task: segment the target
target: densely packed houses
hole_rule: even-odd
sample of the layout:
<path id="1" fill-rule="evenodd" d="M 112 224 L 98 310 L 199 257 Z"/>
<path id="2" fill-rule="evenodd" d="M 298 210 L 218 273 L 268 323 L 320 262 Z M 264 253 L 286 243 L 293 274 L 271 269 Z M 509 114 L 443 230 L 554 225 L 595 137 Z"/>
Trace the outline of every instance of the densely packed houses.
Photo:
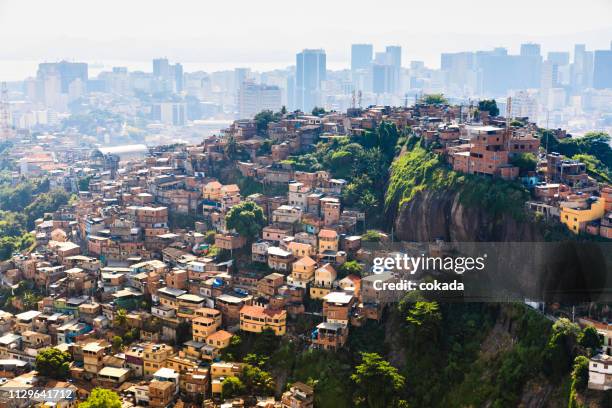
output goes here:
<path id="1" fill-rule="evenodd" d="M 368 254 L 361 245 L 365 213 L 345 206 L 341 197 L 347 182 L 324 171 L 298 171 L 285 159 L 334 136 L 357 137 L 386 121 L 421 137 L 457 171 L 531 183 L 536 198 L 527 205 L 535 211 L 558 219 L 571 230 L 612 238 L 612 188 L 600 185 L 587 175 L 585 165 L 551 152 L 540 156 L 538 170 L 522 175 L 510 159 L 520 153 L 540 154 L 536 126 L 529 123 L 517 128 L 482 113 L 478 121 L 459 107 L 418 104 L 407 108 L 374 107 L 318 116 L 290 113 L 269 124 L 263 138 L 253 120 L 237 120 L 219 136 L 208 138 L 198 145 L 178 145 L 132 151 L 126 156 L 100 151 L 89 153 L 67 143 L 42 146 L 33 141 L 10 151 L 21 164 L 21 175 L 45 174 L 53 185 L 73 192 L 77 198 L 35 222 L 36 248 L 16 255 L 1 265 L 3 284 L 15 285 L 24 280 L 31 281 L 42 298 L 28 310 L 17 297 L 13 302 L 19 313 L 0 312 L 0 372 L 14 384 L 32 376 L 36 355 L 41 349 L 54 347 L 71 354 L 70 384 L 85 394 L 95 385 L 119 391 L 126 404 L 165 407 L 194 395 L 219 402 L 224 379 L 242 372 L 242 363 L 228 360 L 224 350 L 231 346 L 234 336 L 263 333 L 305 341 L 307 347 L 335 350 L 345 347 L 351 328 L 381 318 L 388 300 L 373 289 L 373 277 L 365 270 L 361 276 L 342 273 L 345 262 L 354 261 L 363 266 Z M 226 217 L 232 208 L 250 201 L 262 208 L 266 222 L 257 237 L 244 236 L 227 226 Z M 259 407 L 313 407 L 313 387 L 297 382 L 282 393 L 280 399 L 261 399 Z M 292 323 L 303 314 L 319 318 L 305 332 Z M 265 188 L 256 193 L 242 191 L 254 183 Z M 79 180 L 88 179 L 87 190 L 79 189 Z M 394 280 L 392 275 L 382 275 L 379 279 Z M 245 154 L 235 158 L 237 148 Z"/>

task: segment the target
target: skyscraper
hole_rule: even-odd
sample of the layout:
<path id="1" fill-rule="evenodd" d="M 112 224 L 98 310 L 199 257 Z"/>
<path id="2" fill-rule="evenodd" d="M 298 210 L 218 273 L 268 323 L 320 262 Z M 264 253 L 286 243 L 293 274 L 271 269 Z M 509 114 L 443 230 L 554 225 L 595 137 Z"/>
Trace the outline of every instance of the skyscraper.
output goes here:
<path id="1" fill-rule="evenodd" d="M 598 89 L 612 89 L 612 50 L 597 50 L 594 52 L 593 71 L 593 88 Z"/>
<path id="2" fill-rule="evenodd" d="M 296 102 L 295 107 L 305 112 L 310 112 L 314 107 L 322 104 L 322 91 L 321 87 L 322 83 L 326 78 L 326 55 L 324 50 L 320 49 L 306 49 L 296 55 L 296 90 L 295 88 Z"/>
<path id="3" fill-rule="evenodd" d="M 87 83 L 88 79 L 88 63 L 75 63 L 64 61 L 56 63 L 41 63 L 38 67 L 37 77 L 42 80 L 44 80 L 50 76 L 59 76 L 61 88 L 60 86 L 61 93 L 68 94 L 68 89 L 71 82 L 79 78 L 83 83 Z"/>
<path id="4" fill-rule="evenodd" d="M 170 75 L 170 67 L 168 59 L 164 58 L 153 59 L 153 74 L 155 77 L 168 78 Z"/>
<path id="5" fill-rule="evenodd" d="M 183 91 L 183 88 L 184 76 L 182 64 L 178 63 L 176 63 L 173 67 L 175 86 L 175 91 L 179 93 Z"/>
<path id="6" fill-rule="evenodd" d="M 569 52 L 549 52 L 547 58 L 547 60 L 554 64 L 555 65 L 560 66 L 564 66 L 569 64 L 570 57 Z"/>
<path id="7" fill-rule="evenodd" d="M 372 61 L 373 52 L 373 48 L 372 44 L 352 44 L 351 49 L 351 69 L 354 73 L 357 70 L 363 70 L 368 69 Z"/>
<path id="8" fill-rule="evenodd" d="M 540 44 L 532 43 L 523 43 L 525 44 L 521 44 L 520 53 L 521 56 L 541 56 L 541 48 Z"/>
<path id="9" fill-rule="evenodd" d="M 388 64 L 390 65 L 391 69 L 390 75 L 391 75 L 389 87 L 390 87 L 390 93 L 398 93 L 400 89 L 401 62 L 401 57 L 402 51 L 400 46 L 387 46 L 386 51 Z"/>
<path id="10" fill-rule="evenodd" d="M 240 90 L 244 82 L 249 79 L 250 73 L 250 68 L 235 68 L 234 71 L 234 89 L 236 93 Z"/>

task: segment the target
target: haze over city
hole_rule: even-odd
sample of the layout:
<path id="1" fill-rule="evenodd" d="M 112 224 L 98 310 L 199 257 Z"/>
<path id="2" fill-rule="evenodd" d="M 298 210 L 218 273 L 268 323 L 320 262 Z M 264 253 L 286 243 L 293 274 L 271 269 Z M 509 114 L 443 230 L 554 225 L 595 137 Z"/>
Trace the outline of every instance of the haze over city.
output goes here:
<path id="1" fill-rule="evenodd" d="M 141 69 L 142 63 L 160 55 L 187 63 L 198 63 L 197 67 L 208 71 L 249 64 L 254 68 L 283 68 L 294 63 L 293 53 L 304 48 L 324 48 L 328 56 L 328 66 L 333 69 L 349 68 L 349 47 L 351 43 L 396 44 L 403 47 L 404 61 L 421 60 L 430 68 L 440 67 L 439 53 L 506 47 L 512 52 L 517 51 L 522 42 L 539 42 L 544 51 L 570 48 L 574 43 L 583 43 L 594 49 L 605 47 L 612 35 L 612 4 L 605 0 L 586 1 L 589 7 L 569 1 L 516 1 L 506 7 L 481 0 L 468 3 L 438 1 L 409 3 L 394 1 L 383 7 L 373 7 L 370 2 L 358 1 L 349 4 L 316 0 L 297 8 L 288 6 L 286 2 L 275 0 L 262 2 L 240 1 L 217 2 L 181 1 L 171 5 L 166 2 L 125 2 L 114 0 L 102 3 L 78 2 L 64 0 L 48 2 L 1 0 L 0 5 L 0 38 L 6 39 L 0 51 L 0 80 L 17 80 L 35 73 L 34 60 L 81 60 L 89 62 L 121 61 L 131 69 Z M 19 69 L 25 69 L 24 75 L 19 75 Z"/>
<path id="2" fill-rule="evenodd" d="M 301 3 L 277 0 L 96 0 L 0 0 L 0 408 L 392 408 L 507 407 L 612 408 L 612 12 L 612 0 L 418 1 L 313 0 Z"/>

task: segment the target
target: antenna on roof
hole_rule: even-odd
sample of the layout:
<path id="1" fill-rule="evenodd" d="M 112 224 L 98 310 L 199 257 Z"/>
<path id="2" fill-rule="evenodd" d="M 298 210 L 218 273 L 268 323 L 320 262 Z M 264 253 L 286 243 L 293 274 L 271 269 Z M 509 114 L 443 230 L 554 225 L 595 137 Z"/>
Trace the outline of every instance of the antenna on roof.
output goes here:
<path id="1" fill-rule="evenodd" d="M 362 106 L 362 92 L 360 89 L 358 92 L 358 105 L 360 109 Z"/>

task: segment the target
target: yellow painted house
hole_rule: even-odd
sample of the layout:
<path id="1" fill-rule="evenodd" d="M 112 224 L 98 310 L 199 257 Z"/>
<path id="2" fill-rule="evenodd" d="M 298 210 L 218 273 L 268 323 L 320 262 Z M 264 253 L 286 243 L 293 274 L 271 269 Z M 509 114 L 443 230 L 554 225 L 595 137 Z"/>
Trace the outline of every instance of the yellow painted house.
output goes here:
<path id="1" fill-rule="evenodd" d="M 240 311 L 240 330 L 256 333 L 260 333 L 267 328 L 272 329 L 277 336 L 284 335 L 286 332 L 286 310 L 274 310 L 257 306 L 244 305 Z"/>
<path id="2" fill-rule="evenodd" d="M 605 199 L 599 198 L 596 200 L 591 202 L 587 202 L 585 207 L 575 207 L 562 203 L 560 207 L 560 221 L 567 226 L 569 230 L 576 234 L 584 231 L 587 223 L 591 221 L 597 220 L 603 217 L 605 213 Z"/>

